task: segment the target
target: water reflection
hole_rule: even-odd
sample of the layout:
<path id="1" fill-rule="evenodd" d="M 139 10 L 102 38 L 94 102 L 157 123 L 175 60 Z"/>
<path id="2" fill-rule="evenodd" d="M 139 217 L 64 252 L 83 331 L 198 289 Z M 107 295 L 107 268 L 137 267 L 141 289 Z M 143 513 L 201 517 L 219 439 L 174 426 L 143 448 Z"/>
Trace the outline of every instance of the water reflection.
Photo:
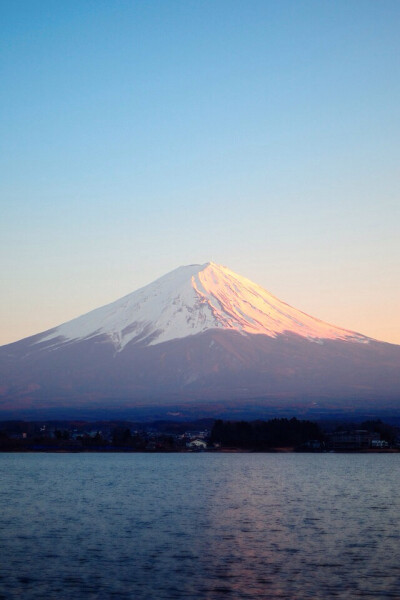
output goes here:
<path id="1" fill-rule="evenodd" d="M 215 455 L 1 455 L 0 525 L 4 560 L 0 569 L 0 595 L 8 599 L 79 598 L 159 599 L 277 598 L 294 600 L 328 598 L 398 598 L 400 546 L 399 501 L 399 455 L 273 455 L 269 454 Z"/>

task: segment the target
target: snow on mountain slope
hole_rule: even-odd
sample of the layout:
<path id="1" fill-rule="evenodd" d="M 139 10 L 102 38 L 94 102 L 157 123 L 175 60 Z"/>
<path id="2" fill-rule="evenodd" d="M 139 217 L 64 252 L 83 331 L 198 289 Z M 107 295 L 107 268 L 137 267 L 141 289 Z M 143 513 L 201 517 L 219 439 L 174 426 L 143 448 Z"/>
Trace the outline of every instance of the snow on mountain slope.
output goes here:
<path id="1" fill-rule="evenodd" d="M 299 311 L 276 298 L 260 286 L 222 266 L 211 262 L 203 265 L 192 265 L 180 267 L 146 286 L 112 303 L 87 313 L 52 330 L 39 339 L 40 342 L 54 340 L 54 345 L 75 340 L 105 336 L 111 340 L 118 352 L 131 342 L 152 345 L 204 332 L 214 328 L 237 331 L 243 334 L 262 334 L 273 337 L 290 332 L 312 340 L 335 339 L 368 343 L 369 338 L 328 324 Z"/>

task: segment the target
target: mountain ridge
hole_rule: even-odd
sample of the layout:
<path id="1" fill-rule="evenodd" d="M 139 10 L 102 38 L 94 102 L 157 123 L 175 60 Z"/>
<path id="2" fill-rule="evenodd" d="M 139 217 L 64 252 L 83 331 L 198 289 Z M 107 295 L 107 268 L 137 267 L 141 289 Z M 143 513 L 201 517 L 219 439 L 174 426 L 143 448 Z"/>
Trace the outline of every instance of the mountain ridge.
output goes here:
<path id="1" fill-rule="evenodd" d="M 234 400 L 250 408 L 252 402 L 285 407 L 290 403 L 300 411 L 306 405 L 340 406 L 350 411 L 364 403 L 367 408 L 388 406 L 400 410 L 400 346 L 377 341 L 357 333 L 330 325 L 293 308 L 249 280 L 214 262 L 178 268 L 148 285 L 114 302 L 45 332 L 0 347 L 0 412 L 48 409 L 98 409 L 117 410 L 128 407 L 164 406 L 182 403 L 199 409 L 206 404 L 225 406 Z"/>
<path id="2" fill-rule="evenodd" d="M 254 333 L 275 337 L 283 333 L 292 332 L 316 341 L 326 339 L 344 339 L 367 343 L 370 338 L 361 334 L 332 325 L 296 309 L 279 299 L 257 284 L 223 266 L 212 262 L 201 265 L 181 266 L 143 287 L 111 303 L 93 310 L 39 335 L 41 343 L 53 340 L 55 345 L 61 342 L 60 337 L 67 341 L 91 338 L 105 334 L 119 353 L 129 342 L 151 345 L 204 332 L 210 329 L 236 330 L 243 334 Z"/>

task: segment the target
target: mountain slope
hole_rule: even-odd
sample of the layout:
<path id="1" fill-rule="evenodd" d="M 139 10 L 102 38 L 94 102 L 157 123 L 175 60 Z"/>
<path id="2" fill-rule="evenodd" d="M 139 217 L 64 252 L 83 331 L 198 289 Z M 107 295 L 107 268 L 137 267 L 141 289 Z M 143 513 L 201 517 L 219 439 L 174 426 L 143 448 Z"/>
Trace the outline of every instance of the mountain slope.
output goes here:
<path id="1" fill-rule="evenodd" d="M 192 265 L 178 268 L 145 287 L 115 302 L 95 310 L 56 328 L 39 340 L 45 342 L 61 338 L 65 341 L 88 339 L 102 335 L 106 336 L 119 352 L 130 342 L 152 345 L 200 333 L 216 328 L 243 333 L 262 334 L 272 337 L 287 332 L 295 333 L 303 337 L 314 339 L 342 339 L 368 342 L 368 338 L 359 334 L 332 326 L 297 310 L 281 301 L 258 285 L 222 266 L 211 263 L 203 265 Z"/>
<path id="2" fill-rule="evenodd" d="M 199 407 L 211 402 L 223 406 L 233 400 L 281 406 L 291 403 L 299 408 L 310 402 L 351 409 L 363 402 L 367 406 L 400 408 L 400 346 L 383 343 L 320 321 L 284 303 L 259 286 L 221 266 L 209 263 L 179 268 L 132 294 L 53 329 L 0 348 L 0 411 L 19 411 L 50 407 L 118 409 L 135 406 L 190 403 Z"/>

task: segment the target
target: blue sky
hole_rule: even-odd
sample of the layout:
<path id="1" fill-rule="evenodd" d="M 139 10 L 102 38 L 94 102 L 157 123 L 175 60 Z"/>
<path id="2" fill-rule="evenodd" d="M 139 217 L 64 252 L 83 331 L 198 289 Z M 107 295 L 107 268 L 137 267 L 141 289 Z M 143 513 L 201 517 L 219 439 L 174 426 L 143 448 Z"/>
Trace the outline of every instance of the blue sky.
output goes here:
<path id="1" fill-rule="evenodd" d="M 214 260 L 261 284 L 285 301 L 319 318 L 385 340 L 400 343 L 400 142 L 400 3 L 396 1 L 183 1 L 2 1 L 0 9 L 0 73 L 1 77 L 0 168 L 1 219 L 0 228 L 0 344 L 46 329 L 130 292 L 179 265 Z"/>

